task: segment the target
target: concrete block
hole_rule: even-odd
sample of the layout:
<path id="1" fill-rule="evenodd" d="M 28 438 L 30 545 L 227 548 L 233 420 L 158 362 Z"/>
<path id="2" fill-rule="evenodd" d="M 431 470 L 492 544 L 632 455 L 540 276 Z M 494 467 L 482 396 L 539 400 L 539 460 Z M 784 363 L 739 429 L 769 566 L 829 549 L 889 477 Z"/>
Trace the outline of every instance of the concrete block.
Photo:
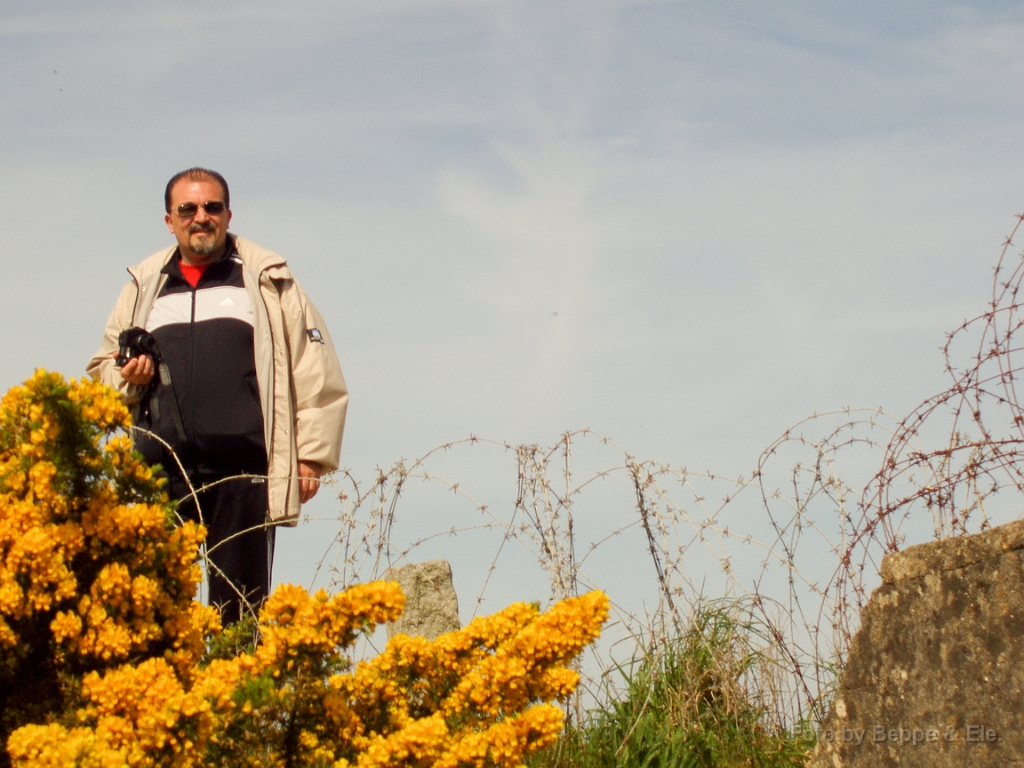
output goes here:
<path id="1" fill-rule="evenodd" d="M 822 728 L 809 768 L 887 768 L 891 766 L 930 768 L 1008 768 L 1024 766 L 1024 520 L 971 536 L 919 545 L 886 557 L 881 568 L 883 584 L 875 590 L 862 614 L 860 630 L 855 634 L 833 707 Z"/>
<path id="2" fill-rule="evenodd" d="M 403 615 L 396 621 L 387 624 L 388 638 L 400 634 L 425 637 L 432 640 L 444 633 L 461 629 L 458 608 L 458 599 L 453 584 L 451 565 L 445 560 L 434 560 L 421 563 L 392 567 L 383 574 L 383 579 L 397 581 L 406 596 L 406 605 Z"/>

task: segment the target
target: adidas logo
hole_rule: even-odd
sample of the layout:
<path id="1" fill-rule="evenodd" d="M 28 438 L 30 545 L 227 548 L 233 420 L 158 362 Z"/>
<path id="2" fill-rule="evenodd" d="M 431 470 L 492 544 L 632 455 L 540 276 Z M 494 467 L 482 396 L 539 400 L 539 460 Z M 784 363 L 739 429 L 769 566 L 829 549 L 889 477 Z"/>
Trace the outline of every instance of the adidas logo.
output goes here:
<path id="1" fill-rule="evenodd" d="M 225 297 L 219 304 L 219 306 L 234 306 L 234 302 L 232 301 L 231 297 Z"/>

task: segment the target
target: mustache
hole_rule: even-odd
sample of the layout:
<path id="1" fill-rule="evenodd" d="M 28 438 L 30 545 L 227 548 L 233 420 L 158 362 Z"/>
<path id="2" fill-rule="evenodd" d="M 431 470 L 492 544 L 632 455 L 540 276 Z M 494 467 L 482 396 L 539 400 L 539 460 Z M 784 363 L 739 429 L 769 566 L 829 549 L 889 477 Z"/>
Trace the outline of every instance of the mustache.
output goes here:
<path id="1" fill-rule="evenodd" d="M 214 229 L 213 225 L 209 223 L 193 223 L 189 228 L 189 233 L 196 233 L 201 232 L 208 233 L 212 233 Z"/>

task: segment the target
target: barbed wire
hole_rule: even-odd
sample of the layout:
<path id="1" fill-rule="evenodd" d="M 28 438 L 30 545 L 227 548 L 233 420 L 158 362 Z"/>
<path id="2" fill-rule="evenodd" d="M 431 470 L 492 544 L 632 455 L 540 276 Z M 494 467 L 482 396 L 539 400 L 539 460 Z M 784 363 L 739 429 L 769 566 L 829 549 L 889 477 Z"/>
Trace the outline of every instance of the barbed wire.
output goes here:
<path id="1" fill-rule="evenodd" d="M 316 568 L 335 589 L 380 577 L 388 567 L 413 561 L 444 537 L 455 539 L 448 549 L 458 552 L 460 537 L 491 535 L 492 547 L 472 612 L 476 613 L 503 568 L 518 569 L 524 557 L 544 572 L 552 601 L 600 587 L 612 595 L 614 618 L 586 664 L 585 695 L 600 696 L 607 673 L 642 644 L 682 631 L 697 609 L 723 597 L 754 627 L 755 652 L 769 661 L 745 680 L 751 695 L 766 704 L 780 727 L 824 717 L 844 657 L 885 555 L 913 543 L 977 532 L 1018 516 L 1024 481 L 1024 411 L 1015 390 L 1023 347 L 1015 338 L 1024 321 L 1018 297 L 1024 275 L 1024 259 L 1011 253 L 1023 214 L 1006 240 L 994 271 L 992 298 L 986 310 L 949 333 L 942 350 L 951 385 L 901 418 L 879 409 L 846 409 L 811 415 L 786 431 L 762 452 L 749 476 L 729 477 L 639 459 L 606 436 L 587 429 L 563 433 L 551 446 L 511 443 L 474 436 L 440 445 L 414 460 L 401 460 L 362 482 L 350 471 L 338 471 L 332 480 L 340 502 L 334 539 Z M 472 521 L 412 535 L 395 535 L 409 497 L 425 487 L 439 489 L 475 515 Z M 510 491 L 495 503 L 491 491 L 471 492 L 472 478 L 452 479 L 436 466 L 460 451 L 484 451 L 511 462 Z M 596 575 L 608 550 L 634 536 L 628 582 L 636 588 L 625 595 Z M 583 471 L 577 465 L 580 452 L 601 453 L 601 463 Z"/>

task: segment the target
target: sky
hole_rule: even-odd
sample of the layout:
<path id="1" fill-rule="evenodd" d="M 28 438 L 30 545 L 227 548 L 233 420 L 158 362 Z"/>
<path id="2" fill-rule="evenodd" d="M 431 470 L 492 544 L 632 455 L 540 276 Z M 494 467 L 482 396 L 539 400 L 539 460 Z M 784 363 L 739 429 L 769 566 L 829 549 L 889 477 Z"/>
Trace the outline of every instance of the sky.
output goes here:
<path id="1" fill-rule="evenodd" d="M 1024 206 L 1019 157 L 1024 129 L 1024 6 L 1012 2 L 597 0 L 411 0 L 178 3 L 0 0 L 0 223 L 3 227 L 0 383 L 6 390 L 40 367 L 80 377 L 130 265 L 172 242 L 162 220 L 162 187 L 173 173 L 196 164 L 219 170 L 230 182 L 234 231 L 284 255 L 330 327 L 352 394 L 342 464 L 367 485 L 381 468 L 471 435 L 516 444 L 552 445 L 568 430 L 592 428 L 638 458 L 734 475 L 750 471 L 760 451 L 793 424 L 812 413 L 862 405 L 902 415 L 946 384 L 940 349 L 947 332 L 984 310 L 1001 244 Z M 314 523 L 279 535 L 276 578 L 308 583 L 331 530 L 338 494 L 327 488 L 308 509 Z M 506 505 L 516 486 L 500 452 L 497 463 L 480 469 L 472 456 L 443 464 L 443 472 Z M 413 536 L 454 527 L 455 502 L 409 498 L 400 508 Z M 460 592 L 476 593 L 486 556 L 454 536 L 429 551 L 453 560 Z M 517 566 L 509 564 L 501 597 L 517 595 Z M 619 551 L 608 564 L 612 580 L 632 556 Z M 592 515 L 615 516 L 607 503 Z"/>

